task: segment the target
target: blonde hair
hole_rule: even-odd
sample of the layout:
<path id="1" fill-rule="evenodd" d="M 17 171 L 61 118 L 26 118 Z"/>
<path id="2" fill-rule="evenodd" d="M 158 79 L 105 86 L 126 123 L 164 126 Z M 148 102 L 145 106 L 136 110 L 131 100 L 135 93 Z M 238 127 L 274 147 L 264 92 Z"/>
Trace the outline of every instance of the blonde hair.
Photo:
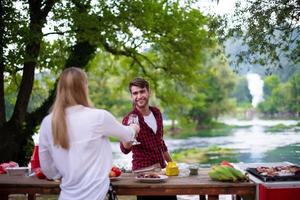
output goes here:
<path id="1" fill-rule="evenodd" d="M 85 72 L 79 68 L 73 67 L 64 70 L 61 74 L 58 83 L 56 91 L 56 96 L 55 101 L 52 108 L 52 132 L 54 145 L 60 146 L 65 149 L 69 149 L 69 144 L 68 129 L 67 127 L 65 109 L 70 106 L 79 105 L 90 107 L 91 105 L 90 101 L 88 97 L 88 87 L 87 76 Z"/>

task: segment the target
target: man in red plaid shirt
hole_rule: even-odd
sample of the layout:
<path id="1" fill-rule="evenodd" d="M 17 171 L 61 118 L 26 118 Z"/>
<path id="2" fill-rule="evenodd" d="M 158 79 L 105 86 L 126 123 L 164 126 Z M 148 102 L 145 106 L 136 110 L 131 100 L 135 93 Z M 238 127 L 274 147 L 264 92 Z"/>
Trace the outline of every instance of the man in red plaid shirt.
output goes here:
<path id="1" fill-rule="evenodd" d="M 162 115 L 159 109 L 155 107 L 149 106 L 149 102 L 150 92 L 149 85 L 147 81 L 141 78 L 136 78 L 129 83 L 129 90 L 131 94 L 131 98 L 134 106 L 133 110 L 126 115 L 123 120 L 123 124 L 128 124 L 130 114 L 137 114 L 140 127 L 140 131 L 138 134 L 137 139 L 140 144 L 134 145 L 130 142 L 121 142 L 120 145 L 121 151 L 127 155 L 132 150 L 132 169 L 133 171 L 151 167 L 152 166 L 158 166 L 162 168 L 166 168 L 166 162 L 172 161 L 170 155 L 163 139 L 163 124 Z M 138 200 L 153 199 L 176 199 L 176 196 L 160 196 L 162 197 L 154 196 L 138 196 L 137 198 Z"/>

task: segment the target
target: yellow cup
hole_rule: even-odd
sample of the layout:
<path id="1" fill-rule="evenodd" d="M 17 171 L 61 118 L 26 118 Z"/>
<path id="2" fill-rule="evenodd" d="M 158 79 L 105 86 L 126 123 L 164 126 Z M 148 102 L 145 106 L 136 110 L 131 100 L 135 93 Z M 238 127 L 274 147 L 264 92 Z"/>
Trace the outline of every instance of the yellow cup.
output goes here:
<path id="1" fill-rule="evenodd" d="M 166 175 L 169 176 L 177 176 L 179 174 L 179 170 L 177 166 L 176 162 L 168 162 L 166 169 Z"/>

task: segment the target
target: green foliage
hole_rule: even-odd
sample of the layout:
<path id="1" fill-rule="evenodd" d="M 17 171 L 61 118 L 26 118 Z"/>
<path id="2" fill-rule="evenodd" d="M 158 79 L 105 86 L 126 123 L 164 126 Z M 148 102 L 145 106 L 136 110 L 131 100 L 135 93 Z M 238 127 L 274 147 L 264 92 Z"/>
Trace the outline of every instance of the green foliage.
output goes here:
<path id="1" fill-rule="evenodd" d="M 123 116 L 131 109 L 130 96 L 128 92 L 125 92 L 125 86 L 119 77 L 120 76 L 117 69 L 122 67 L 118 60 L 114 60 L 113 57 L 108 54 L 103 52 L 102 54 L 97 54 L 95 58 L 90 62 L 89 67 L 90 71 L 88 75 L 89 77 L 89 89 L 90 97 L 95 107 L 110 110 L 115 116 Z M 110 74 L 110 76 L 107 75 Z"/>
<path id="2" fill-rule="evenodd" d="M 298 117 L 300 117 L 300 70 L 292 76 L 289 80 L 288 82 L 289 82 L 291 88 L 290 91 L 291 92 L 290 95 L 289 110 L 290 110 Z"/>
<path id="3" fill-rule="evenodd" d="M 178 138 L 182 138 L 182 139 L 190 137 L 213 137 L 226 136 L 232 134 L 233 130 L 237 127 L 233 126 L 230 126 L 222 123 L 216 122 L 211 122 L 208 124 L 206 124 L 206 127 L 200 130 L 195 129 L 195 125 L 193 124 L 186 124 L 183 129 L 180 130 L 180 134 L 176 134 L 172 137 Z M 170 130 L 168 129 L 165 131 L 167 132 Z"/>
<path id="4" fill-rule="evenodd" d="M 177 152 L 173 152 L 172 155 L 172 159 L 176 161 L 177 162 L 194 163 L 199 163 L 204 161 L 204 163 L 207 159 L 205 152 L 205 149 L 198 149 L 195 148 L 191 149 L 184 150 Z"/>
<path id="5" fill-rule="evenodd" d="M 211 52 L 216 44 L 216 36 L 212 25 L 216 19 L 203 15 L 200 11 L 190 7 L 190 0 L 180 4 L 173 1 L 102 1 L 92 3 L 75 1 L 56 2 L 51 10 L 46 22 L 49 29 L 41 42 L 41 48 L 37 60 L 37 79 L 34 83 L 33 90 L 28 110 L 29 112 L 33 111 L 41 105 L 47 97 L 47 93 L 51 90 L 59 73 L 66 65 L 67 59 L 72 60 L 73 65 L 78 66 L 82 61 L 75 58 L 69 58 L 77 43 L 87 42 L 98 47 L 97 54 L 86 68 L 93 71 L 90 75 L 92 80 L 99 72 L 92 73 L 100 68 L 101 82 L 91 80 L 91 97 L 97 106 L 118 110 L 121 104 L 128 103 L 128 99 L 121 101 L 113 101 L 117 97 L 123 97 L 128 94 L 119 95 L 120 90 L 124 89 L 130 79 L 136 76 L 142 76 L 147 77 L 153 86 L 153 95 L 157 91 L 162 91 L 156 96 L 164 101 L 169 101 L 170 96 L 180 87 L 184 90 L 190 88 L 189 84 L 197 82 L 201 76 L 193 72 L 201 69 L 208 48 Z M 5 45 L 10 47 L 4 57 L 6 74 L 13 79 L 9 84 L 16 84 L 6 86 L 7 112 L 7 117 L 11 116 L 17 93 L 13 92 L 11 98 L 9 93 L 20 87 L 21 73 L 16 72 L 23 69 L 25 47 L 28 41 L 34 37 L 39 40 L 35 34 L 29 32 L 29 8 L 27 2 L 19 2 L 22 7 L 22 12 L 15 7 L 13 3 L 8 1 L 4 4 L 5 10 L 5 19 L 7 30 L 4 35 Z M 187 102 L 180 96 L 170 103 L 180 104 Z M 103 87 L 102 93 L 96 94 L 97 90 L 92 88 Z M 122 107 L 121 111 L 116 114 L 123 114 L 128 107 Z M 104 63 L 97 64 L 99 60 L 105 59 L 110 58 Z M 87 49 L 81 47 L 82 53 L 86 53 Z M 113 82 L 114 88 L 106 87 Z M 50 43 L 48 37 L 52 38 Z M 181 86 L 177 86 L 179 81 Z M 114 109 L 112 104 L 116 104 Z M 179 95 L 172 95 L 174 97 Z"/>
<path id="6" fill-rule="evenodd" d="M 248 88 L 248 83 L 247 79 L 243 76 L 238 78 L 237 78 L 235 86 L 231 93 L 231 97 L 235 98 L 237 102 L 238 106 L 240 106 L 244 104 L 251 103 L 252 99 L 252 97 Z"/>
<path id="7" fill-rule="evenodd" d="M 231 79 L 233 75 L 229 70 L 221 49 L 217 44 L 216 27 L 217 19 L 211 16 L 207 16 L 198 10 L 190 7 L 192 1 L 179 2 L 162 0 L 156 1 L 149 0 L 77 1 L 43 1 L 33 2 L 29 1 L 0 1 L 4 9 L 3 17 L 4 21 L 4 27 L 1 31 L 0 38 L 5 50 L 1 58 L 4 64 L 4 70 L 5 84 L 4 89 L 6 106 L 0 110 L 6 113 L 6 118 L 0 128 L 0 138 L 6 141 L 5 137 L 20 138 L 16 147 L 8 152 L 7 157 L 0 156 L 0 160 L 8 159 L 17 159 L 25 163 L 24 152 L 26 144 L 30 145 L 31 137 L 50 107 L 54 97 L 54 88 L 59 73 L 65 68 L 72 66 L 80 67 L 89 72 L 91 98 L 97 107 L 111 110 L 115 115 L 122 116 L 131 109 L 127 86 L 129 80 L 137 76 L 142 76 L 149 80 L 151 85 L 153 98 L 151 103 L 162 106 L 164 112 L 172 120 L 183 117 L 185 121 L 189 121 L 191 111 L 194 107 L 197 112 L 193 115 L 193 119 L 198 125 L 218 116 L 230 109 L 230 104 L 227 100 L 228 92 L 233 86 Z M 1 149 L 11 146 L 8 141 Z M 11 127 L 5 129 L 6 125 Z"/>
<path id="8" fill-rule="evenodd" d="M 271 127 L 266 130 L 268 132 L 281 132 L 289 127 L 287 126 L 282 124 L 278 124 L 278 125 Z"/>
<path id="9" fill-rule="evenodd" d="M 211 146 L 207 148 L 196 148 L 180 150 L 172 153 L 172 157 L 176 162 L 195 163 L 219 163 L 221 159 L 225 160 L 229 160 L 231 161 L 233 159 L 229 159 L 226 157 L 234 155 L 236 153 L 231 149 L 227 148 L 223 148 L 216 146 Z M 219 158 L 213 161 L 209 159 L 211 155 L 218 156 L 219 156 Z"/>
<path id="10" fill-rule="evenodd" d="M 300 58 L 299 37 L 299 9 L 300 3 L 299 1 L 273 0 L 268 1 L 255 0 L 251 1 L 238 1 L 234 16 L 231 18 L 226 19 L 231 22 L 232 27 L 227 32 L 227 36 L 242 39 L 243 43 L 248 46 L 239 53 L 238 58 L 239 62 L 247 61 L 253 64 L 259 64 L 269 69 L 275 64 L 280 68 L 286 67 L 287 63 L 280 62 L 284 57 L 289 62 L 298 63 Z"/>
<path id="11" fill-rule="evenodd" d="M 207 152 L 211 154 L 213 153 L 214 154 L 232 154 L 234 153 L 232 149 L 228 148 L 222 148 L 218 146 L 214 145 L 209 147 L 208 146 Z"/>
<path id="12" fill-rule="evenodd" d="M 197 123 L 197 129 L 201 129 L 204 126 L 210 123 L 214 118 L 218 118 L 218 116 L 227 112 L 233 109 L 234 104 L 229 100 L 229 96 L 234 86 L 234 74 L 224 62 L 220 58 L 215 60 L 208 64 L 209 68 L 203 71 L 203 77 L 202 81 L 206 84 L 202 87 L 196 87 L 194 95 L 190 95 L 192 100 L 192 104 L 187 115 L 193 120 Z"/>
<path id="13" fill-rule="evenodd" d="M 271 127 L 267 127 L 266 130 L 266 132 L 284 132 L 284 130 L 286 130 L 290 128 L 291 127 L 283 124 L 279 124 Z"/>
<path id="14" fill-rule="evenodd" d="M 251 102 L 244 102 L 237 105 L 238 104 L 233 105 L 234 109 L 227 114 L 223 115 L 225 117 L 227 116 L 236 118 L 237 119 L 244 120 L 249 118 L 249 115 L 248 117 L 247 112 L 253 108 Z"/>
<path id="15" fill-rule="evenodd" d="M 299 117 L 300 109 L 299 110 L 300 100 L 300 79 L 299 77 L 300 73 L 296 72 L 293 76 L 291 76 L 289 80 L 285 83 L 280 82 L 278 77 L 273 75 L 265 78 L 265 84 L 266 92 L 265 101 L 264 101 L 258 105 L 259 111 L 270 117 L 282 116 L 285 117 Z"/>
<path id="16" fill-rule="evenodd" d="M 274 88 L 278 87 L 279 83 L 280 85 L 280 80 L 278 76 L 276 75 L 269 75 L 271 76 L 267 76 L 264 80 L 264 84 L 263 93 L 265 97 L 266 97 L 270 96 Z"/>

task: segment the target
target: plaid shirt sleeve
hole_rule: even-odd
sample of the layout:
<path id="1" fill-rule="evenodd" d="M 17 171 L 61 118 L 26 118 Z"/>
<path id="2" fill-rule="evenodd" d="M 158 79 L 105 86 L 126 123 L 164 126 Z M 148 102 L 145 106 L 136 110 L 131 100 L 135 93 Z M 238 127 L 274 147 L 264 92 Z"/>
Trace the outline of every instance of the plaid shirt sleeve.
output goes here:
<path id="1" fill-rule="evenodd" d="M 162 144 L 163 152 L 167 152 L 168 150 L 168 149 L 163 139 L 162 140 Z"/>

